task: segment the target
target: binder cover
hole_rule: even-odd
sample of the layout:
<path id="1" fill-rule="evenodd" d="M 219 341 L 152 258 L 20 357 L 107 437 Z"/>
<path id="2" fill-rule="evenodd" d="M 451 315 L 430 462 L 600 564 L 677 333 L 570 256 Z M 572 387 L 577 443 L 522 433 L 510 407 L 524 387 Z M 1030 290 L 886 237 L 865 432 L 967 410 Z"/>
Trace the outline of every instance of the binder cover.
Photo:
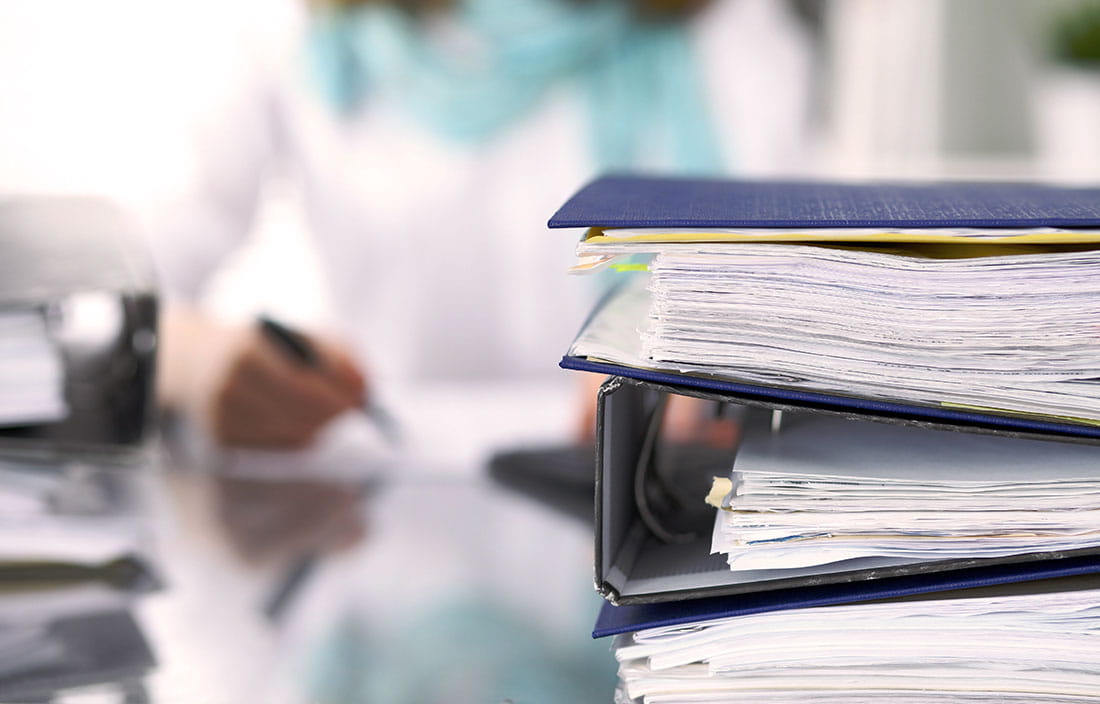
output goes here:
<path id="1" fill-rule="evenodd" d="M 848 417 L 975 432 L 987 432 L 1024 437 L 1055 437 L 1069 441 L 1100 443 L 1100 426 L 1067 422 L 1047 417 L 1035 417 L 910 404 L 778 387 L 770 387 L 722 379 L 631 367 L 569 355 L 562 358 L 559 366 L 565 369 L 598 373 L 609 376 L 622 377 L 664 386 L 667 391 L 690 394 L 691 390 L 721 394 L 731 402 L 780 410 L 811 410 L 835 413 Z"/>
<path id="2" fill-rule="evenodd" d="M 781 228 L 838 228 L 842 227 L 923 228 L 1033 228 L 1037 227 L 1100 228 L 1100 188 L 1071 188 L 1022 183 L 850 183 L 722 180 L 611 175 L 590 183 L 568 200 L 547 223 L 552 228 L 586 227 Z"/>
<path id="3" fill-rule="evenodd" d="M 1100 572 L 1100 548 L 1029 553 L 996 558 L 968 558 L 913 562 L 900 558 L 874 558 L 799 569 L 731 572 L 723 556 L 709 553 L 714 513 L 708 513 L 694 540 L 669 544 L 657 539 L 639 509 L 636 479 L 648 412 L 660 394 L 680 394 L 713 401 L 743 403 L 744 397 L 681 386 L 672 386 L 618 376 L 605 381 L 598 394 L 595 508 L 595 583 L 598 592 L 615 605 L 654 603 L 734 595 L 755 605 L 769 593 L 814 588 L 806 598 L 865 599 L 958 588 L 964 586 L 1035 579 L 1082 572 Z M 928 422 L 908 417 L 870 416 L 878 420 L 915 424 L 942 430 L 975 431 L 975 426 Z M 807 406 L 750 399 L 752 404 L 783 410 L 806 410 Z M 693 468 L 703 475 L 725 475 L 732 463 Z M 833 409 L 825 412 L 866 420 L 868 415 Z M 1012 432 L 1016 436 L 1065 439 L 1052 434 Z M 1003 429 L 976 429 L 1004 433 Z M 691 477 L 675 477 L 680 482 Z"/>
<path id="4" fill-rule="evenodd" d="M 939 599 L 968 595 L 957 590 L 977 590 L 981 588 L 1020 582 L 1093 575 L 1089 582 L 1093 586 L 1100 582 L 1100 555 L 1087 555 L 1057 560 L 991 566 L 927 575 L 916 575 L 890 579 L 782 589 L 732 596 L 680 601 L 620 606 L 605 603 L 597 617 L 592 636 L 597 638 L 657 627 L 681 625 L 720 618 L 792 609 L 834 605 L 935 593 Z M 1045 585 L 1041 583 L 1028 586 L 1040 592 Z M 1065 585 L 1055 582 L 1060 589 Z"/>

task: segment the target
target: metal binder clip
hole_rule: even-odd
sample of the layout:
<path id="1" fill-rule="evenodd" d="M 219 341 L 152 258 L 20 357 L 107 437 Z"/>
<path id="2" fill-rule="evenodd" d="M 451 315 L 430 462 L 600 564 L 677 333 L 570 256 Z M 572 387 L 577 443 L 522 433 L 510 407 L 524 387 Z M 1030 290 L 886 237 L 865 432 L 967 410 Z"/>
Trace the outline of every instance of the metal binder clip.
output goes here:
<path id="1" fill-rule="evenodd" d="M 784 412 L 781 410 L 772 410 L 771 417 L 770 430 L 773 435 L 779 433 L 782 428 L 783 418 Z"/>

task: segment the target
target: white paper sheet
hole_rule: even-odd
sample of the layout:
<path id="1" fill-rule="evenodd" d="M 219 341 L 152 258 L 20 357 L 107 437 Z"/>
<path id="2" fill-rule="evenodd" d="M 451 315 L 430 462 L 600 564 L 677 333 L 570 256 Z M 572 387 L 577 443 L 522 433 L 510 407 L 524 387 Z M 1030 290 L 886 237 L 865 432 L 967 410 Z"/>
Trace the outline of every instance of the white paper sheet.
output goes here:
<path id="1" fill-rule="evenodd" d="M 59 420 L 67 414 L 67 407 L 63 396 L 64 370 L 60 354 L 50 338 L 45 319 L 40 311 L 33 309 L 0 310 L 0 426 L 39 423 Z"/>
<path id="2" fill-rule="evenodd" d="M 602 253 L 656 252 L 649 266 L 650 306 L 646 322 L 617 330 L 586 330 L 587 338 L 572 350 L 576 355 L 641 329 L 637 354 L 600 357 L 615 362 L 672 371 L 711 374 L 753 383 L 776 384 L 808 390 L 936 405 L 968 406 L 1100 421 L 1100 250 L 1066 251 L 1052 248 L 988 246 L 982 249 L 1005 253 L 995 256 L 946 256 L 942 253 L 974 251 L 975 247 L 903 248 L 880 250 L 791 244 L 621 243 L 587 248 Z"/>
<path id="3" fill-rule="evenodd" d="M 929 560 L 968 557 L 997 557 L 1032 552 L 1100 547 L 1100 447 L 942 431 L 805 414 L 789 417 L 778 434 L 770 431 L 761 417 L 749 418 L 731 476 L 735 492 L 728 499 L 729 509 L 719 511 L 712 543 L 715 552 L 725 552 L 733 570 L 796 568 L 872 556 Z"/>
<path id="4" fill-rule="evenodd" d="M 1100 640 L 1100 590 L 1090 589 L 1040 594 L 970 598 L 934 599 L 800 609 L 735 617 L 686 625 L 645 630 L 617 640 L 614 648 L 625 693 L 648 702 L 699 702 L 746 697 L 765 702 L 856 701 L 966 702 L 971 701 L 1100 701 L 1100 673 L 1096 655 Z"/>

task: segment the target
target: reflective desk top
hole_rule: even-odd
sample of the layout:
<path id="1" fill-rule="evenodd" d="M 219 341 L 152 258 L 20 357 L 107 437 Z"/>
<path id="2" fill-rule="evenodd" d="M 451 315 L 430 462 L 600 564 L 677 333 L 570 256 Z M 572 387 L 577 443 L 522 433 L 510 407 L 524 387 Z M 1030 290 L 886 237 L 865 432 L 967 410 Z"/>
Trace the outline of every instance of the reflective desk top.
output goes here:
<path id="1" fill-rule="evenodd" d="M 256 453 L 220 459 L 216 468 L 171 454 L 164 468 L 141 476 L 153 558 L 166 588 L 138 599 L 131 612 L 156 661 L 138 688 L 73 692 L 56 701 L 251 702 L 610 702 L 616 669 L 607 644 L 588 636 L 601 599 L 592 590 L 591 526 L 574 516 L 492 482 L 485 470 L 487 457 L 496 448 L 558 444 L 568 441 L 576 424 L 576 390 L 568 377 L 549 384 L 458 385 L 409 394 L 390 411 L 402 421 L 403 445 L 383 461 L 333 440 L 334 452 L 276 456 Z M 297 569 L 302 576 L 275 617 L 264 612 Z"/>

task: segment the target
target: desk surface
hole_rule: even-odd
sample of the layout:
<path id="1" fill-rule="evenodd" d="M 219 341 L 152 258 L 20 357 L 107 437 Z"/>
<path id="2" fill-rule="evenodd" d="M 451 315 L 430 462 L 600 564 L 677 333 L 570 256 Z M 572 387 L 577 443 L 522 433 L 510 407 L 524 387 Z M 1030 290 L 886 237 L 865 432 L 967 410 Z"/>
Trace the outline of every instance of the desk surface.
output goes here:
<path id="1" fill-rule="evenodd" d="M 304 455 L 299 476 L 285 456 L 274 476 L 255 477 L 255 467 L 265 464 L 262 455 L 236 463 L 250 475 L 242 477 L 172 467 L 142 478 L 154 535 L 154 557 L 168 587 L 138 601 L 133 611 L 158 663 L 143 684 L 152 702 L 380 702 L 611 701 L 616 671 L 606 643 L 588 637 L 600 600 L 593 591 L 591 528 L 577 519 L 494 485 L 485 474 L 484 461 L 493 448 L 564 441 L 574 424 L 576 392 L 568 378 L 550 385 L 440 388 L 409 396 L 402 408 L 392 409 L 405 425 L 406 445 L 390 460 L 384 483 L 364 497 L 359 488 L 370 467 L 332 466 L 334 479 Z M 322 544 L 330 548 L 277 621 L 268 619 L 261 609 L 296 558 Z"/>

